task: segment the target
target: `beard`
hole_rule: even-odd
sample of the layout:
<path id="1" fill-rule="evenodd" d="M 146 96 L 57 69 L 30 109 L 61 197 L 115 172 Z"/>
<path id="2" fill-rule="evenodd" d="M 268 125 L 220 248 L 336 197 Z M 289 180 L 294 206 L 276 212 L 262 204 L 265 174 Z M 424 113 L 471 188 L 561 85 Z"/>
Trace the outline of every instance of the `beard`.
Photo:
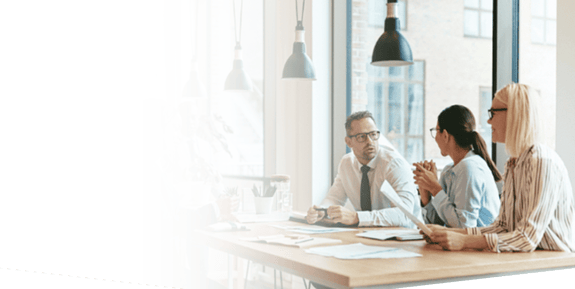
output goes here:
<path id="1" fill-rule="evenodd" d="M 369 160 L 373 159 L 376 155 L 378 151 L 378 147 L 376 146 L 369 146 L 364 149 L 363 155 L 364 159 Z"/>

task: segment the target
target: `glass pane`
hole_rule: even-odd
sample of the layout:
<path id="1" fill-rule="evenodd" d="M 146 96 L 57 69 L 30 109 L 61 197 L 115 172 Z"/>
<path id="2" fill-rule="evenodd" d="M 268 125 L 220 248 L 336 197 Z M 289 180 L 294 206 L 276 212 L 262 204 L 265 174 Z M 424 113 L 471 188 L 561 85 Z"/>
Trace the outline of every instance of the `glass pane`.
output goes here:
<path id="1" fill-rule="evenodd" d="M 533 16 L 544 17 L 545 15 L 545 0 L 531 0 L 531 15 Z M 520 8 L 521 10 L 521 6 L 520 4 Z"/>
<path id="2" fill-rule="evenodd" d="M 415 61 L 413 65 L 409 66 L 408 75 L 410 80 L 423 81 L 424 79 L 424 65 L 422 61 Z"/>
<path id="3" fill-rule="evenodd" d="M 557 9 L 557 1 L 555 0 L 547 0 L 546 3 L 546 8 L 545 13 L 547 18 L 554 19 L 556 19 Z"/>
<path id="4" fill-rule="evenodd" d="M 556 26 L 556 21 L 552 20 L 547 20 L 546 23 L 546 33 L 545 31 L 546 43 L 548 44 L 555 45 L 556 43 L 556 33 L 557 35 Z"/>
<path id="5" fill-rule="evenodd" d="M 493 23 L 492 18 L 493 14 L 489 12 L 481 12 L 481 36 L 484 37 L 491 38 L 492 36 Z"/>
<path id="6" fill-rule="evenodd" d="M 404 85 L 401 83 L 393 83 L 393 82 L 389 84 L 389 93 L 388 100 L 389 98 L 388 111 L 388 125 L 387 132 L 393 132 L 396 134 L 403 134 L 403 109 L 404 89 Z"/>
<path id="7" fill-rule="evenodd" d="M 464 7 L 471 8 L 479 8 L 479 0 L 465 0 L 464 3 Z"/>
<path id="8" fill-rule="evenodd" d="M 387 1 L 373 0 L 369 0 L 368 4 L 369 22 L 370 25 L 375 26 L 383 27 L 384 25 L 385 20 L 387 11 L 386 2 Z"/>
<path id="9" fill-rule="evenodd" d="M 389 67 L 389 74 L 390 78 L 400 79 L 404 78 L 404 68 L 403 66 L 401 67 Z"/>
<path id="10" fill-rule="evenodd" d="M 387 137 L 393 146 L 397 149 L 400 154 L 405 156 L 405 146 L 404 144 L 405 142 L 403 138 L 395 136 L 396 135 L 388 135 Z"/>
<path id="11" fill-rule="evenodd" d="M 409 164 L 411 164 L 415 162 L 418 162 L 424 159 L 423 152 L 423 139 L 419 138 L 410 138 L 408 139 L 407 150 L 407 160 Z"/>
<path id="12" fill-rule="evenodd" d="M 493 9 L 493 0 L 481 0 L 481 9 L 484 10 L 492 11 Z"/>
<path id="13" fill-rule="evenodd" d="M 423 119 L 424 115 L 423 104 L 423 85 L 419 84 L 415 84 L 413 85 L 409 85 L 408 92 L 408 130 L 408 135 L 423 135 Z"/>
<path id="14" fill-rule="evenodd" d="M 367 109 L 373 114 L 377 127 L 381 130 L 384 126 L 384 121 L 383 116 L 386 115 L 384 111 L 384 104 L 382 100 L 385 96 L 383 93 L 383 84 L 379 82 L 368 82 L 367 86 L 368 92 L 368 104 Z"/>
<path id="15" fill-rule="evenodd" d="M 555 115 L 556 111 L 556 67 L 557 63 L 556 52 L 556 48 L 553 44 L 556 38 L 556 23 L 552 20 L 543 20 L 539 18 L 520 17 L 520 27 L 526 27 L 525 31 L 520 31 L 523 35 L 532 36 L 531 41 L 523 41 L 519 46 L 519 82 L 529 85 L 540 93 L 542 100 L 543 109 L 541 111 L 546 122 L 545 139 L 545 143 L 554 148 L 556 135 L 556 119 Z M 520 5 L 520 15 L 530 15 L 522 9 L 529 9 L 528 5 Z M 557 15 L 548 15 L 552 18 L 555 19 Z M 538 3 L 541 1 L 532 1 L 532 3 Z M 542 44 L 551 44 L 549 45 L 540 45 Z M 531 27 L 531 31 L 527 30 Z"/>
<path id="16" fill-rule="evenodd" d="M 478 11 L 469 10 L 465 10 L 464 13 L 464 35 L 471 36 L 478 36 L 479 34 L 479 19 Z"/>
<path id="17" fill-rule="evenodd" d="M 531 23 L 532 23 L 531 28 L 531 42 L 536 43 L 544 43 L 544 20 L 540 19 L 532 18 Z"/>

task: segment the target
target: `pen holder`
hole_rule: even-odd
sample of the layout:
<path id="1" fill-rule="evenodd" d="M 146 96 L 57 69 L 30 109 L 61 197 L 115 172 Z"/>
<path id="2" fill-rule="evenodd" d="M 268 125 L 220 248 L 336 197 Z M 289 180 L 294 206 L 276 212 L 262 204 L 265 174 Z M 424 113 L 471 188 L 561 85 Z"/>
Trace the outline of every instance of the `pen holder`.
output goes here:
<path id="1" fill-rule="evenodd" d="M 267 214 L 271 212 L 271 210 L 274 198 L 272 197 L 255 197 L 254 200 L 255 204 L 255 208 L 256 214 Z"/>

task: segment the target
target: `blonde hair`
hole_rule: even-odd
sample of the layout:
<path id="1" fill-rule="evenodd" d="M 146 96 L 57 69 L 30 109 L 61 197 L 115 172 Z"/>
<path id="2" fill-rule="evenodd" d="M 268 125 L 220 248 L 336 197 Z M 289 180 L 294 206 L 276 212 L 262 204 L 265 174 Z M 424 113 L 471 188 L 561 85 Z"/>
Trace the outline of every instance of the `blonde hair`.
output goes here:
<path id="1" fill-rule="evenodd" d="M 514 83 L 511 83 L 498 91 L 495 95 L 495 100 L 499 100 L 507 106 L 506 130 L 505 143 L 506 150 L 511 157 L 517 157 L 523 152 L 531 147 L 532 145 L 541 143 L 543 138 L 543 130 L 540 109 L 540 96 L 534 89 L 527 85 Z"/>

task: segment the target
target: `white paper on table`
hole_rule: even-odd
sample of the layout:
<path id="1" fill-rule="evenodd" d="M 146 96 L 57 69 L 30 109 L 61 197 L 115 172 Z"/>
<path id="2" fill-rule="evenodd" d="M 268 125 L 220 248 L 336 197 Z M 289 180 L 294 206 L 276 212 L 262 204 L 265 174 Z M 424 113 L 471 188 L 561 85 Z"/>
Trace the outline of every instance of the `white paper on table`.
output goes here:
<path id="1" fill-rule="evenodd" d="M 332 233 L 350 231 L 355 231 L 358 229 L 340 228 L 323 227 L 317 226 L 287 226 L 273 225 L 274 227 L 294 232 L 305 234 L 315 234 Z"/>
<path id="2" fill-rule="evenodd" d="M 368 246 L 361 243 L 356 243 L 354 244 L 343 245 L 324 247 L 312 248 L 304 251 L 308 253 L 329 257 L 333 257 L 341 259 L 360 259 L 383 258 L 400 258 L 422 256 L 419 254 L 392 247 L 372 246 Z"/>
<path id="3" fill-rule="evenodd" d="M 392 239 L 397 237 L 406 236 L 408 237 L 413 236 L 420 236 L 418 229 L 407 229 L 393 230 L 384 229 L 380 230 L 369 230 L 355 235 L 357 236 L 374 239 L 379 240 L 385 240 Z"/>
<path id="4" fill-rule="evenodd" d="M 425 234 L 430 235 L 432 232 L 429 228 L 416 217 L 408 210 L 406 209 L 404 204 L 403 202 L 395 192 L 391 192 L 386 190 L 382 190 L 383 194 L 397 207 L 414 223 L 416 224 L 418 228 L 422 230 Z"/>

